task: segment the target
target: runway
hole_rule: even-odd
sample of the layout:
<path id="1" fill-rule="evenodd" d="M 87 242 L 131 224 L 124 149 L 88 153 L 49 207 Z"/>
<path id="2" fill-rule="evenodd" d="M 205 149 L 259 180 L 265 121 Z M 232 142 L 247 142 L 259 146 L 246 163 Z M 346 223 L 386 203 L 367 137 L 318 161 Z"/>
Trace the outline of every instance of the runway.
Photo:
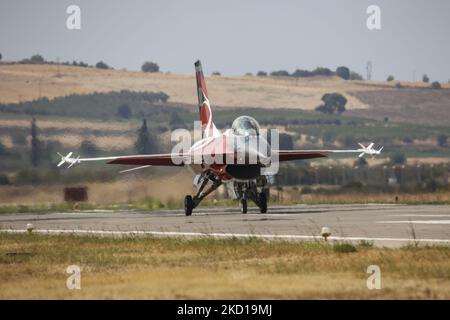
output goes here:
<path id="1" fill-rule="evenodd" d="M 269 207 L 268 213 L 262 214 L 255 208 L 249 208 L 249 213 L 241 214 L 238 208 L 197 208 L 191 217 L 184 216 L 183 210 L 132 211 L 121 210 L 117 211 L 100 210 L 73 212 L 43 213 L 0 213 L 0 229 L 6 232 L 25 232 L 27 223 L 32 223 L 36 232 L 51 233 L 91 233 L 105 235 L 118 235 L 145 234 L 159 236 L 183 236 L 188 237 L 203 236 L 226 237 L 258 237 L 268 239 L 307 240 L 320 239 L 320 231 L 322 227 L 330 227 L 332 231 L 331 240 L 341 240 L 355 242 L 363 240 L 370 241 L 379 246 L 398 247 L 416 241 L 422 243 L 450 245 L 450 206 L 442 205 L 398 205 L 370 204 L 366 205 L 305 205 Z"/>

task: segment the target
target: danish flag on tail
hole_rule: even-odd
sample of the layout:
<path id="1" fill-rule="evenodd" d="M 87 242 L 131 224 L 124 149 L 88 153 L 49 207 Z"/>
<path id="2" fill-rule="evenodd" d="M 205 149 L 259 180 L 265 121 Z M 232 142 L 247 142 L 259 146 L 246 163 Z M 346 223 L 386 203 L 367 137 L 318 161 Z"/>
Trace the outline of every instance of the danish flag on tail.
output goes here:
<path id="1" fill-rule="evenodd" d="M 197 87 L 198 100 L 199 110 L 199 114 L 202 127 L 203 137 L 211 137 L 220 135 L 220 133 L 213 122 L 212 117 L 212 113 L 207 91 L 204 77 L 202 69 L 201 63 L 199 60 L 195 62 L 196 77 Z"/>

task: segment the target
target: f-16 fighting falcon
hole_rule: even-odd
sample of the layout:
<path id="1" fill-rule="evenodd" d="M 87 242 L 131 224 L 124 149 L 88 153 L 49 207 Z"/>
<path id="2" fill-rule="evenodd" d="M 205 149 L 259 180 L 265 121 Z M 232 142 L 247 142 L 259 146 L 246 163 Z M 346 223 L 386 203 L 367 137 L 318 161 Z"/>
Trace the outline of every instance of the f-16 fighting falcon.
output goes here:
<path id="1" fill-rule="evenodd" d="M 184 201 L 185 216 L 190 216 L 203 199 L 223 184 L 227 186 L 228 193 L 234 198 L 239 200 L 241 212 L 247 214 L 247 201 L 252 200 L 258 207 L 261 213 L 267 213 L 267 186 L 269 178 L 276 173 L 279 162 L 309 159 L 326 157 L 334 153 L 358 153 L 360 157 L 380 154 L 382 147 L 378 150 L 373 148 L 374 142 L 366 146 L 360 144 L 360 149 L 348 150 L 279 150 L 276 132 L 270 135 L 270 139 L 261 129 L 258 123 L 254 118 L 244 115 L 239 117 L 234 120 L 230 129 L 219 131 L 213 121 L 213 116 L 201 64 L 198 60 L 195 65 L 198 98 L 200 138 L 186 148 L 181 147 L 173 149 L 171 153 L 121 156 L 90 158 L 74 157 L 72 151 L 65 156 L 58 154 L 61 158 L 58 167 L 67 162 L 69 168 L 81 162 L 96 161 L 104 161 L 110 164 L 135 165 L 132 169 L 125 170 L 121 172 L 143 169 L 153 166 L 187 166 L 195 175 L 193 182 L 197 188 L 197 192 L 194 196 L 186 195 Z"/>

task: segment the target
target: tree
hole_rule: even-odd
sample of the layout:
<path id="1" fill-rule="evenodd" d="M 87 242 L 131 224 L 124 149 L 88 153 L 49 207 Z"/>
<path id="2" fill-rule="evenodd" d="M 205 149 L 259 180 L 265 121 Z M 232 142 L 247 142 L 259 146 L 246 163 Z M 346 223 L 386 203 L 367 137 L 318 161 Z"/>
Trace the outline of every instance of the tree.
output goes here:
<path id="1" fill-rule="evenodd" d="M 100 61 L 96 63 L 95 67 L 99 69 L 109 69 L 110 67 L 104 62 L 102 61 Z"/>
<path id="2" fill-rule="evenodd" d="M 430 79 L 429 78 L 425 73 L 422 78 L 422 81 L 426 83 L 428 83 Z"/>
<path id="3" fill-rule="evenodd" d="M 2 59 L 2 54 L 0 52 L 0 62 Z"/>
<path id="4" fill-rule="evenodd" d="M 0 156 L 4 156 L 8 154 L 6 147 L 1 143 L 1 140 L 0 143 Z"/>
<path id="5" fill-rule="evenodd" d="M 98 154 L 100 152 L 95 144 L 95 143 L 89 140 L 83 140 L 80 146 L 80 153 L 84 155 L 94 156 Z"/>
<path id="6" fill-rule="evenodd" d="M 395 79 L 393 75 L 389 75 L 387 78 L 388 83 L 389 82 L 394 80 Z"/>
<path id="7" fill-rule="evenodd" d="M 32 117 L 31 126 L 31 162 L 34 167 L 37 167 L 39 164 L 39 143 L 40 145 L 37 135 L 37 130 L 36 119 Z"/>
<path id="8" fill-rule="evenodd" d="M 45 61 L 43 57 L 41 55 L 37 54 L 32 56 L 31 55 L 30 62 L 30 63 L 35 64 L 41 64 L 45 63 Z"/>
<path id="9" fill-rule="evenodd" d="M 436 139 L 437 139 L 437 145 L 441 147 L 443 147 L 447 146 L 447 139 L 448 139 L 447 135 L 443 134 L 439 134 Z"/>
<path id="10" fill-rule="evenodd" d="M 363 157 L 358 157 L 357 160 L 354 161 L 354 165 L 352 166 L 357 167 L 355 166 L 362 167 L 366 167 L 368 164 L 367 160 Z"/>
<path id="11" fill-rule="evenodd" d="M 218 71 L 214 71 L 213 73 L 212 71 L 212 76 L 221 76 L 221 73 Z"/>
<path id="12" fill-rule="evenodd" d="M 435 90 L 440 89 L 441 89 L 441 86 L 439 82 L 438 81 L 434 81 L 433 83 L 432 81 L 431 88 L 432 89 L 437 89 Z"/>
<path id="13" fill-rule="evenodd" d="M 131 116 L 132 112 L 130 108 L 127 104 L 122 104 L 124 105 L 120 105 L 117 109 L 117 116 L 118 116 L 125 119 L 129 119 Z"/>
<path id="14" fill-rule="evenodd" d="M 296 69 L 291 75 L 291 76 L 296 77 L 308 77 L 312 76 L 312 72 L 308 70 L 298 69 Z"/>
<path id="15" fill-rule="evenodd" d="M 353 71 L 350 71 L 350 76 L 349 80 L 363 80 L 363 78 L 360 74 Z"/>
<path id="16" fill-rule="evenodd" d="M 345 136 L 340 138 L 339 140 L 344 147 L 349 148 L 353 148 L 356 144 L 357 146 L 357 141 L 353 135 L 345 135 Z"/>
<path id="17" fill-rule="evenodd" d="M 142 65 L 141 70 L 144 72 L 151 72 L 151 73 L 155 72 L 159 72 L 159 65 L 156 63 L 148 61 L 147 61 Z"/>
<path id="18" fill-rule="evenodd" d="M 157 151 L 158 148 L 156 140 L 154 136 L 155 135 L 151 135 L 147 126 L 146 119 L 143 119 L 143 122 L 141 127 L 137 132 L 137 136 L 138 134 L 137 140 L 135 144 L 136 151 L 140 154 L 146 154 L 151 153 Z"/>
<path id="19" fill-rule="evenodd" d="M 184 128 L 186 127 L 185 123 L 176 111 L 170 113 L 169 122 L 170 127 L 173 128 Z"/>
<path id="20" fill-rule="evenodd" d="M 326 94 L 322 96 L 322 100 L 324 103 L 316 108 L 316 112 L 317 111 L 328 114 L 333 114 L 335 113 L 340 114 L 344 112 L 346 110 L 345 107 L 347 100 L 344 96 L 338 93 L 333 93 L 329 94 Z"/>
<path id="21" fill-rule="evenodd" d="M 10 185 L 11 183 L 7 175 L 4 174 L 0 174 L 0 185 Z"/>
<path id="22" fill-rule="evenodd" d="M 269 74 L 272 76 L 282 76 L 286 77 L 290 75 L 288 71 L 284 70 L 277 70 L 279 71 L 274 71 Z"/>
<path id="23" fill-rule="evenodd" d="M 331 131 L 327 130 L 325 130 L 322 134 L 322 140 L 325 145 L 329 145 L 333 143 L 335 137 Z"/>
<path id="24" fill-rule="evenodd" d="M 341 66 L 337 68 L 336 71 L 337 76 L 338 76 L 345 80 L 349 80 L 350 78 L 350 72 L 349 68 L 348 68 L 344 66 Z"/>
<path id="25" fill-rule="evenodd" d="M 291 135 L 284 133 L 280 133 L 279 136 L 279 149 L 286 150 L 292 150 L 294 146 L 293 139 Z"/>
<path id="26" fill-rule="evenodd" d="M 267 72 L 263 71 L 258 71 L 257 74 L 257 76 L 263 77 L 264 75 L 264 77 L 267 76 Z"/>
<path id="27" fill-rule="evenodd" d="M 395 153 L 390 156 L 391 165 L 392 164 L 397 165 L 401 165 L 406 163 L 406 158 L 404 154 L 400 153 Z"/>

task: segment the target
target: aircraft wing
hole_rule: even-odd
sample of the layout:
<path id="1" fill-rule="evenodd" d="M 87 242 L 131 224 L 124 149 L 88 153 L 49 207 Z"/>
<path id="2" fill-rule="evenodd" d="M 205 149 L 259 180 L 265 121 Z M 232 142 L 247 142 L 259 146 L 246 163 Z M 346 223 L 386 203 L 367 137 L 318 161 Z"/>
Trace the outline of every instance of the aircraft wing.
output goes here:
<path id="1" fill-rule="evenodd" d="M 57 165 L 58 167 L 66 163 L 71 167 L 72 166 L 79 163 L 91 161 L 105 161 L 109 164 L 138 165 L 141 166 L 183 166 L 184 157 L 182 154 L 178 155 L 166 154 L 135 155 L 125 156 L 99 157 L 94 158 L 90 158 L 72 157 L 72 151 L 68 155 L 64 156 L 58 153 L 62 160 Z"/>
<path id="2" fill-rule="evenodd" d="M 367 154 L 370 155 L 377 155 L 381 153 L 383 146 L 379 150 L 373 149 L 374 143 L 370 143 L 367 147 L 359 143 L 361 148 L 357 149 L 343 150 L 273 150 L 272 155 L 278 156 L 279 161 L 288 161 L 297 160 L 318 158 L 327 157 L 331 154 L 336 153 L 359 153 L 358 157 L 362 157 Z"/>

